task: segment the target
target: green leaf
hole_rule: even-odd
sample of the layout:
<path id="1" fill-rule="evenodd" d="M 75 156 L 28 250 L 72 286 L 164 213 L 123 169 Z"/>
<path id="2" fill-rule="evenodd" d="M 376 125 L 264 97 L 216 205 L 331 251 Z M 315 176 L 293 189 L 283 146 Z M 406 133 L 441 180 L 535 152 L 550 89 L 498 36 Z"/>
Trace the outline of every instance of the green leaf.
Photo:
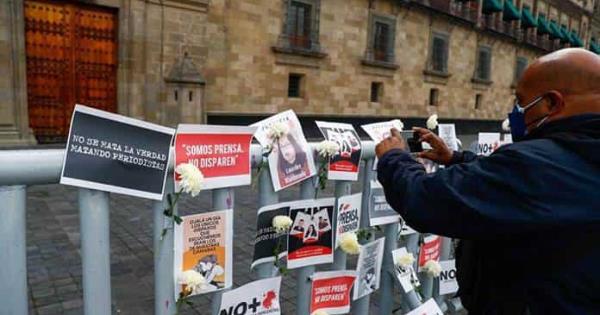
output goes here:
<path id="1" fill-rule="evenodd" d="M 181 224 L 182 220 L 182 218 L 181 217 L 177 215 L 173 215 L 173 220 L 179 225 Z"/>

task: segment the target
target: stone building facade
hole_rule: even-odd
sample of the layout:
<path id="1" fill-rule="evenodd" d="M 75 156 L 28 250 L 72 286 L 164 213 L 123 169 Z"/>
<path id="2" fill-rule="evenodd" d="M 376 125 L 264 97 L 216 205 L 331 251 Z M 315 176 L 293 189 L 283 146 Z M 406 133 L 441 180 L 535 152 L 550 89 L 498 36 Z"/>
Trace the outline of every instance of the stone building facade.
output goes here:
<path id="1" fill-rule="evenodd" d="M 73 105 L 79 103 L 107 109 L 136 118 L 173 126 L 179 123 L 248 123 L 282 110 L 292 108 L 304 119 L 330 119 L 360 122 L 397 118 L 418 121 L 436 112 L 442 119 L 460 122 L 464 126 L 486 126 L 497 129 L 511 107 L 516 79 L 524 67 L 538 56 L 563 47 L 580 46 L 592 48 L 591 21 L 595 0 L 394 0 L 85 0 L 77 1 L 9 0 L 0 3 L 0 67 L 6 75 L 0 77 L 0 145 L 9 145 L 62 140 Z M 60 84 L 67 76 L 47 72 L 64 73 L 62 66 L 42 67 L 49 60 L 58 65 L 73 65 L 70 83 Z M 71 49 L 61 62 L 54 60 L 55 52 Z M 44 32 L 54 34 L 57 40 L 45 43 Z M 95 41 L 104 41 L 105 50 L 95 49 Z M 59 91 L 51 95 L 44 94 L 46 90 Z M 55 78 L 42 80 L 38 76 Z"/>

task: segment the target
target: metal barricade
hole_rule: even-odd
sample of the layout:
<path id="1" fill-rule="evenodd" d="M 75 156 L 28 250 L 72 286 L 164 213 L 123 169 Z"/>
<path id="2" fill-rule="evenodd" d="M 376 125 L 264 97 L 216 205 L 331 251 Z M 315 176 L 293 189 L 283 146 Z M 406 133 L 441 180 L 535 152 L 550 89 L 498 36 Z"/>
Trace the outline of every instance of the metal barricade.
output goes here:
<path id="1" fill-rule="evenodd" d="M 3 210 L 0 222 L 0 252 L 3 258 L 3 266 L 0 270 L 0 314 L 28 314 L 26 251 L 26 215 L 26 185 L 58 184 L 64 156 L 64 150 L 47 150 L 12 150 L 0 151 L 0 201 Z M 110 256 L 109 229 L 109 193 L 81 188 L 79 192 L 79 201 L 84 310 L 86 314 L 111 314 Z M 168 202 L 164 199 L 153 203 L 154 278 L 155 282 L 155 315 L 173 315 L 175 310 L 173 271 L 173 229 L 168 229 L 163 237 L 162 232 L 165 220 L 163 214 Z M 391 251 L 398 247 L 398 223 L 382 226 L 386 238 L 380 288 L 380 314 L 392 314 L 395 283 Z M 360 227 L 365 228 L 369 226 L 368 212 L 369 182 L 377 176 L 373 169 L 375 143 L 366 140 L 363 144 L 363 162 L 361 176 L 363 196 Z M 316 270 L 315 265 L 297 269 L 296 314 L 309 315 L 311 283 L 309 278 Z M 269 172 L 262 171 L 258 180 L 259 207 L 277 203 L 280 197 L 273 189 Z M 212 190 L 213 210 L 233 208 L 234 192 L 232 188 Z M 406 311 L 417 307 L 422 303 L 416 292 L 400 292 Z M 352 302 L 352 314 L 369 314 L 370 295 Z M 259 278 L 273 277 L 277 272 L 271 262 L 257 265 L 254 270 Z M 300 199 L 313 199 L 315 194 L 314 180 L 306 180 L 300 186 Z M 346 270 L 346 254 L 338 248 L 334 255 L 334 262 L 329 268 L 335 270 Z M 337 181 L 335 185 L 335 198 L 350 194 L 353 182 Z M 258 145 L 252 145 L 251 152 L 252 167 L 256 168 L 263 161 L 262 148 Z M 416 255 L 418 250 L 418 235 L 410 235 L 403 245 Z M 213 293 L 212 313 L 218 315 L 222 292 Z M 165 188 L 165 195 L 173 192 L 172 164 Z M 444 240 L 443 258 L 449 258 L 449 240 Z M 430 297 L 434 280 L 423 282 L 428 292 L 425 296 Z M 433 294 L 440 304 L 444 303 L 444 297 Z M 317 143 L 310 143 L 314 150 Z"/>

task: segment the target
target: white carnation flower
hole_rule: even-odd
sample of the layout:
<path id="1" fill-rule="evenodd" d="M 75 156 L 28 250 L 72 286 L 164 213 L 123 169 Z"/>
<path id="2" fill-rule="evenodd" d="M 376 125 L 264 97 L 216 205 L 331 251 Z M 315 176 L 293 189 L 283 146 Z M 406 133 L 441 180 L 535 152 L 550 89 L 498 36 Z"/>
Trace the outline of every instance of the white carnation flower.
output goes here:
<path id="1" fill-rule="evenodd" d="M 392 123 L 395 128 L 396 126 L 398 130 L 401 131 L 402 131 L 404 127 L 404 123 L 399 119 L 395 119 L 391 121 L 393 122 Z"/>
<path id="2" fill-rule="evenodd" d="M 414 255 L 411 253 L 406 253 L 397 258 L 398 259 L 397 264 L 402 267 L 407 267 L 412 266 L 415 260 Z"/>
<path id="3" fill-rule="evenodd" d="M 438 115 L 436 114 L 432 114 L 427 120 L 426 124 L 428 129 L 433 130 L 437 128 L 438 124 Z"/>
<path id="4" fill-rule="evenodd" d="M 178 165 L 175 169 L 175 171 L 179 176 L 180 179 L 179 184 L 183 192 L 190 194 L 194 197 L 198 195 L 202 188 L 202 184 L 204 179 L 202 172 L 194 165 L 189 163 L 184 163 Z"/>
<path id="5" fill-rule="evenodd" d="M 502 130 L 506 132 L 510 132 L 511 128 L 510 126 L 510 122 L 509 119 L 505 119 L 502 123 Z"/>
<path id="6" fill-rule="evenodd" d="M 207 284 L 207 282 L 205 278 L 198 272 L 192 269 L 191 270 L 187 270 L 178 275 L 178 283 L 185 286 L 193 291 L 194 290 L 200 288 L 201 288 Z"/>
<path id="7" fill-rule="evenodd" d="M 340 147 L 338 143 L 334 141 L 326 140 L 322 140 L 317 146 L 317 152 L 318 150 L 320 156 L 326 158 L 328 158 L 335 155 L 340 151 Z"/>
<path id="8" fill-rule="evenodd" d="M 422 269 L 425 272 L 431 277 L 437 277 L 441 274 L 442 268 L 438 261 L 432 260 L 428 260 L 424 265 Z"/>
<path id="9" fill-rule="evenodd" d="M 278 233 L 281 233 L 287 231 L 291 226 L 293 222 L 289 216 L 282 215 L 278 215 L 273 218 L 272 222 L 272 226 L 275 228 Z"/>
<path id="10" fill-rule="evenodd" d="M 329 315 L 328 313 L 322 310 L 317 310 L 310 315 Z"/>
<path id="11" fill-rule="evenodd" d="M 339 242 L 340 246 L 340 247 L 346 254 L 355 255 L 359 254 L 360 252 L 361 247 L 359 243 L 358 242 L 358 238 L 355 232 L 348 232 L 341 234 Z"/>
<path id="12" fill-rule="evenodd" d="M 270 139 L 275 140 L 280 138 L 284 136 L 289 133 L 289 128 L 287 124 L 282 122 L 277 122 L 272 124 L 267 132 L 267 137 Z"/>

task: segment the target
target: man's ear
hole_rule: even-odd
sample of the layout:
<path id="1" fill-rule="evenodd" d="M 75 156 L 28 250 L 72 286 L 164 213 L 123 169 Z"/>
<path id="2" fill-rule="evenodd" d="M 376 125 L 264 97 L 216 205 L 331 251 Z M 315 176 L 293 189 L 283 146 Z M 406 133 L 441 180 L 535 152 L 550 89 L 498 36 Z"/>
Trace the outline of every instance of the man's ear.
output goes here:
<path id="1" fill-rule="evenodd" d="M 557 113 L 561 111 L 564 107 L 565 106 L 563 94 L 558 91 L 554 90 L 547 92 L 548 106 L 550 113 Z"/>

